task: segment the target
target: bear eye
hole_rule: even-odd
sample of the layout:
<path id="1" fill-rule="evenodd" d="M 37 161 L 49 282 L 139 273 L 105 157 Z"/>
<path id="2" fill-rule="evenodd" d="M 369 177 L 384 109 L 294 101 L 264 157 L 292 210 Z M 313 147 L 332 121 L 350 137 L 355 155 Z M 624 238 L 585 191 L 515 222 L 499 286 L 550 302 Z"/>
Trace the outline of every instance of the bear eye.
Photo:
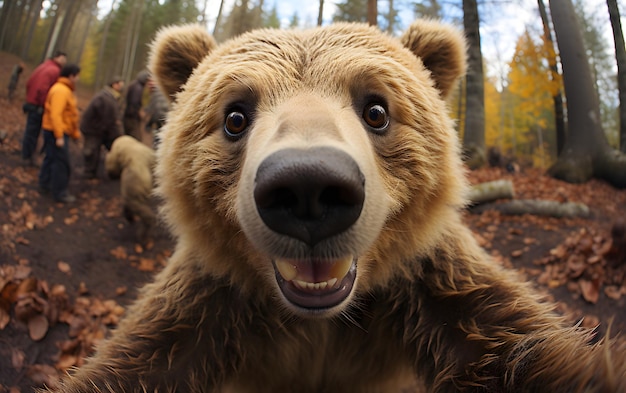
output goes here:
<path id="1" fill-rule="evenodd" d="M 389 117 L 387 112 L 383 105 L 376 103 L 369 103 L 364 108 L 362 116 L 365 122 L 375 131 L 381 132 L 385 130 L 389 124 Z"/>
<path id="2" fill-rule="evenodd" d="M 226 117 L 224 126 L 224 130 L 227 135 L 232 138 L 237 138 L 241 136 L 243 132 L 247 129 L 248 125 L 248 120 L 247 116 L 243 113 L 239 111 L 231 111 Z"/>

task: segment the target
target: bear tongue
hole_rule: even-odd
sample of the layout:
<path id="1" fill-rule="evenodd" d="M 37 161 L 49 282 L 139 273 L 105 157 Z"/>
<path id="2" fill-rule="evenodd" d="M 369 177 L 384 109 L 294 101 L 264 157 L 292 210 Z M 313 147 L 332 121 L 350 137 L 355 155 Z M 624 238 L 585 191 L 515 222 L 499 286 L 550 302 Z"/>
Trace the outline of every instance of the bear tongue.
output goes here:
<path id="1" fill-rule="evenodd" d="M 275 265 L 280 275 L 287 281 L 298 281 L 311 284 L 326 282 L 335 279 L 339 282 L 345 277 L 351 266 L 353 261 L 353 256 L 348 256 L 343 258 L 334 260 L 324 259 L 305 259 L 301 260 L 291 259 L 279 259 L 275 260 Z"/>

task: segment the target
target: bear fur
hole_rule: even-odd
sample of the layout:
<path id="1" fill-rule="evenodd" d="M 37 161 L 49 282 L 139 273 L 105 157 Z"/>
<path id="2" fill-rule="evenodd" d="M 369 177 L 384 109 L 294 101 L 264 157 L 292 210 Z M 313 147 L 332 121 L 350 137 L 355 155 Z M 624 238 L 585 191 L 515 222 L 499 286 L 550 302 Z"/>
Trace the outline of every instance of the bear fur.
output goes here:
<path id="1" fill-rule="evenodd" d="M 367 25 L 341 23 L 308 30 L 255 30 L 219 45 L 199 26 L 168 27 L 159 33 L 152 47 L 150 67 L 161 89 L 172 99 L 172 108 L 157 155 L 157 190 L 164 200 L 161 212 L 177 239 L 176 249 L 164 270 L 144 288 L 111 338 L 99 345 L 96 355 L 65 379 L 58 392 L 296 392 L 300 393 L 393 392 L 418 384 L 430 392 L 626 392 L 626 355 L 609 338 L 592 345 L 593 332 L 569 324 L 526 283 L 496 263 L 480 248 L 461 218 L 467 185 L 452 121 L 448 118 L 445 100 L 465 70 L 465 43 L 460 31 L 433 21 L 415 21 L 399 40 Z"/>
<path id="2" fill-rule="evenodd" d="M 154 150 L 131 136 L 124 135 L 115 139 L 105 159 L 105 167 L 107 175 L 113 179 L 120 178 L 120 190 L 124 215 L 129 222 L 135 222 L 135 216 L 139 218 L 137 229 L 137 239 L 141 242 L 146 242 L 156 222 L 156 216 L 153 210 L 151 199 L 153 188 L 153 174 L 156 158 Z"/>

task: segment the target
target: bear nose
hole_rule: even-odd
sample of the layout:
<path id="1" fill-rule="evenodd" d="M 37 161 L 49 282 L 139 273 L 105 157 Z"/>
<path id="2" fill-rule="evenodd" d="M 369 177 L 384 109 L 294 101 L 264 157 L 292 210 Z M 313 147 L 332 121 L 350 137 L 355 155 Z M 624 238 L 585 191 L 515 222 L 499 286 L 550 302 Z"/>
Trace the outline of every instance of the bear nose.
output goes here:
<path id="1" fill-rule="evenodd" d="M 286 149 L 273 153 L 262 162 L 257 171 L 255 180 L 254 199 L 261 218 L 266 225 L 275 232 L 298 239 L 312 246 L 324 239 L 343 232 L 356 222 L 360 215 L 365 198 L 364 177 L 355 161 L 346 153 L 334 148 L 326 147 L 307 149 Z"/>

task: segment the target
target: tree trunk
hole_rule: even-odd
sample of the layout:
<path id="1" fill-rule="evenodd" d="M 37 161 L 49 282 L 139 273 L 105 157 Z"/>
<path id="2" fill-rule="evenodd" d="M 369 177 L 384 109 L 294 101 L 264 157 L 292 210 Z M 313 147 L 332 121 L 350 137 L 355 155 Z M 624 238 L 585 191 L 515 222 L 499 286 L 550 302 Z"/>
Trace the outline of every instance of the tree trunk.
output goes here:
<path id="1" fill-rule="evenodd" d="M 98 11 L 97 4 L 98 0 L 91 0 L 91 4 L 90 11 L 87 15 L 87 19 L 85 29 L 87 33 L 82 36 L 80 42 L 77 52 L 77 58 L 76 56 L 77 62 L 81 60 L 84 51 L 91 26 L 92 22 L 96 17 Z"/>
<path id="2" fill-rule="evenodd" d="M 377 0 L 367 0 L 367 16 L 368 24 L 374 26 L 378 25 L 377 24 L 377 18 L 378 14 L 377 7 Z"/>
<path id="3" fill-rule="evenodd" d="M 16 1 L 14 0 L 4 0 L 2 8 L 0 14 L 0 50 L 5 50 L 5 39 L 8 35 L 8 22 L 12 9 L 15 5 Z"/>
<path id="4" fill-rule="evenodd" d="M 223 14 L 224 0 L 221 0 L 216 19 L 213 31 L 213 36 L 215 37 L 217 34 L 218 30 L 220 27 L 222 16 Z"/>
<path id="5" fill-rule="evenodd" d="M 619 144 L 621 152 L 626 153 L 626 48 L 621 23 L 618 5 L 616 0 L 607 0 L 607 4 L 614 38 L 617 66 L 618 71 L 617 74 L 619 97 L 620 104 L 619 109 L 620 128 L 619 129 Z"/>
<path id="6" fill-rule="evenodd" d="M 562 203 L 556 201 L 546 200 L 515 200 L 502 203 L 493 203 L 485 204 L 471 208 L 471 213 L 481 213 L 490 210 L 495 210 L 508 215 L 517 215 L 528 214 L 561 218 L 568 217 L 587 217 L 590 211 L 587 205 L 580 203 L 574 203 L 570 202 Z"/>
<path id="7" fill-rule="evenodd" d="M 113 75 L 108 75 L 104 76 L 102 71 L 103 59 L 106 46 L 108 38 L 110 27 L 113 20 L 115 7 L 117 0 L 112 0 L 111 8 L 107 16 L 105 21 L 98 51 L 96 66 L 96 74 L 94 86 L 98 89 L 103 85 L 104 77 L 107 79 Z"/>
<path id="8" fill-rule="evenodd" d="M 18 22 L 18 29 L 14 31 L 14 37 L 13 42 L 10 48 L 11 52 L 16 54 L 21 52 L 21 46 L 20 46 L 23 41 L 23 37 L 25 33 L 27 23 L 31 10 L 31 4 L 32 0 L 24 1 L 19 3 L 18 11 L 18 15 L 16 19 Z"/>
<path id="9" fill-rule="evenodd" d="M 319 9 L 317 22 L 317 26 L 322 26 L 323 20 L 323 14 L 324 4 L 324 0 L 319 0 Z"/>
<path id="10" fill-rule="evenodd" d="M 481 49 L 479 26 L 479 17 L 477 4 L 477 0 L 463 0 L 464 24 L 465 33 L 468 41 L 468 72 L 466 78 L 466 95 L 465 122 L 463 140 L 463 146 L 466 163 L 470 169 L 476 169 L 483 166 L 486 161 L 484 103 L 484 88 L 483 65 Z"/>
<path id="11" fill-rule="evenodd" d="M 204 0 L 201 15 L 201 19 L 200 23 L 204 25 L 206 25 L 206 14 L 208 2 L 208 0 Z"/>
<path id="12" fill-rule="evenodd" d="M 594 177 L 603 179 L 620 188 L 626 187 L 626 156 L 610 148 L 601 125 L 598 93 L 595 89 L 587 56 L 584 48 L 582 35 L 571 0 L 550 0 L 550 8 L 561 59 L 565 92 L 568 109 L 568 133 L 565 145 L 555 164 L 547 171 L 551 176 L 572 183 L 582 183 Z"/>
<path id="13" fill-rule="evenodd" d="M 3 7 L 3 11 L 2 18 L 0 25 L 1 32 L 0 39 L 0 50 L 6 50 L 12 46 L 12 39 L 14 40 L 18 28 L 17 24 L 19 23 L 18 15 L 16 10 L 17 8 L 17 0 L 9 0 L 4 3 Z"/>
<path id="14" fill-rule="evenodd" d="M 126 65 L 127 65 L 126 71 L 127 79 L 132 79 L 134 69 L 136 53 L 140 32 L 142 20 L 144 0 L 135 0 L 135 4 L 133 12 L 134 15 L 132 19 L 134 28 L 131 30 L 129 30 L 130 34 L 131 34 L 128 41 Z"/>
<path id="15" fill-rule="evenodd" d="M 35 12 L 31 15 L 31 19 L 29 23 L 29 27 L 28 29 L 27 36 L 22 49 L 21 56 L 24 59 L 28 58 L 30 48 L 37 23 L 39 20 L 40 15 L 43 5 L 43 0 L 37 0 L 38 7 L 35 8 Z"/>
<path id="16" fill-rule="evenodd" d="M 57 42 L 55 46 L 58 48 L 62 48 L 68 55 L 68 60 L 76 63 L 78 59 L 73 58 L 75 57 L 70 52 L 70 35 L 72 31 L 78 16 L 81 7 L 83 2 L 71 1 L 67 7 L 58 37 Z M 88 34 L 85 31 L 84 34 Z"/>
<path id="17" fill-rule="evenodd" d="M 543 0 L 538 0 L 539 11 L 542 21 L 546 43 L 549 46 L 548 51 L 548 60 L 550 68 L 550 76 L 552 81 L 558 80 L 559 76 L 559 72 L 557 66 L 556 51 L 554 47 L 554 41 L 552 36 L 548 18 Z M 553 95 L 553 99 L 555 114 L 555 123 L 557 156 L 562 152 L 566 136 L 566 130 L 564 114 L 563 99 L 560 87 Z"/>
<path id="18" fill-rule="evenodd" d="M 514 193 L 513 183 L 509 180 L 494 180 L 496 181 L 485 182 L 472 186 L 467 197 L 471 204 L 475 205 L 493 201 L 499 199 L 507 199 L 514 198 L 515 194 Z"/>
<path id="19" fill-rule="evenodd" d="M 66 0 L 56 0 L 57 7 L 52 20 L 50 27 L 49 34 L 47 34 L 47 39 L 44 52 L 40 62 L 42 62 L 47 58 L 48 58 L 52 55 L 53 51 L 56 47 L 57 40 L 61 25 L 64 17 Z"/>
<path id="20" fill-rule="evenodd" d="M 387 31 L 389 34 L 393 34 L 394 27 L 395 21 L 394 21 L 396 13 L 395 14 L 394 6 L 394 2 L 393 0 L 389 0 L 388 19 Z"/>

